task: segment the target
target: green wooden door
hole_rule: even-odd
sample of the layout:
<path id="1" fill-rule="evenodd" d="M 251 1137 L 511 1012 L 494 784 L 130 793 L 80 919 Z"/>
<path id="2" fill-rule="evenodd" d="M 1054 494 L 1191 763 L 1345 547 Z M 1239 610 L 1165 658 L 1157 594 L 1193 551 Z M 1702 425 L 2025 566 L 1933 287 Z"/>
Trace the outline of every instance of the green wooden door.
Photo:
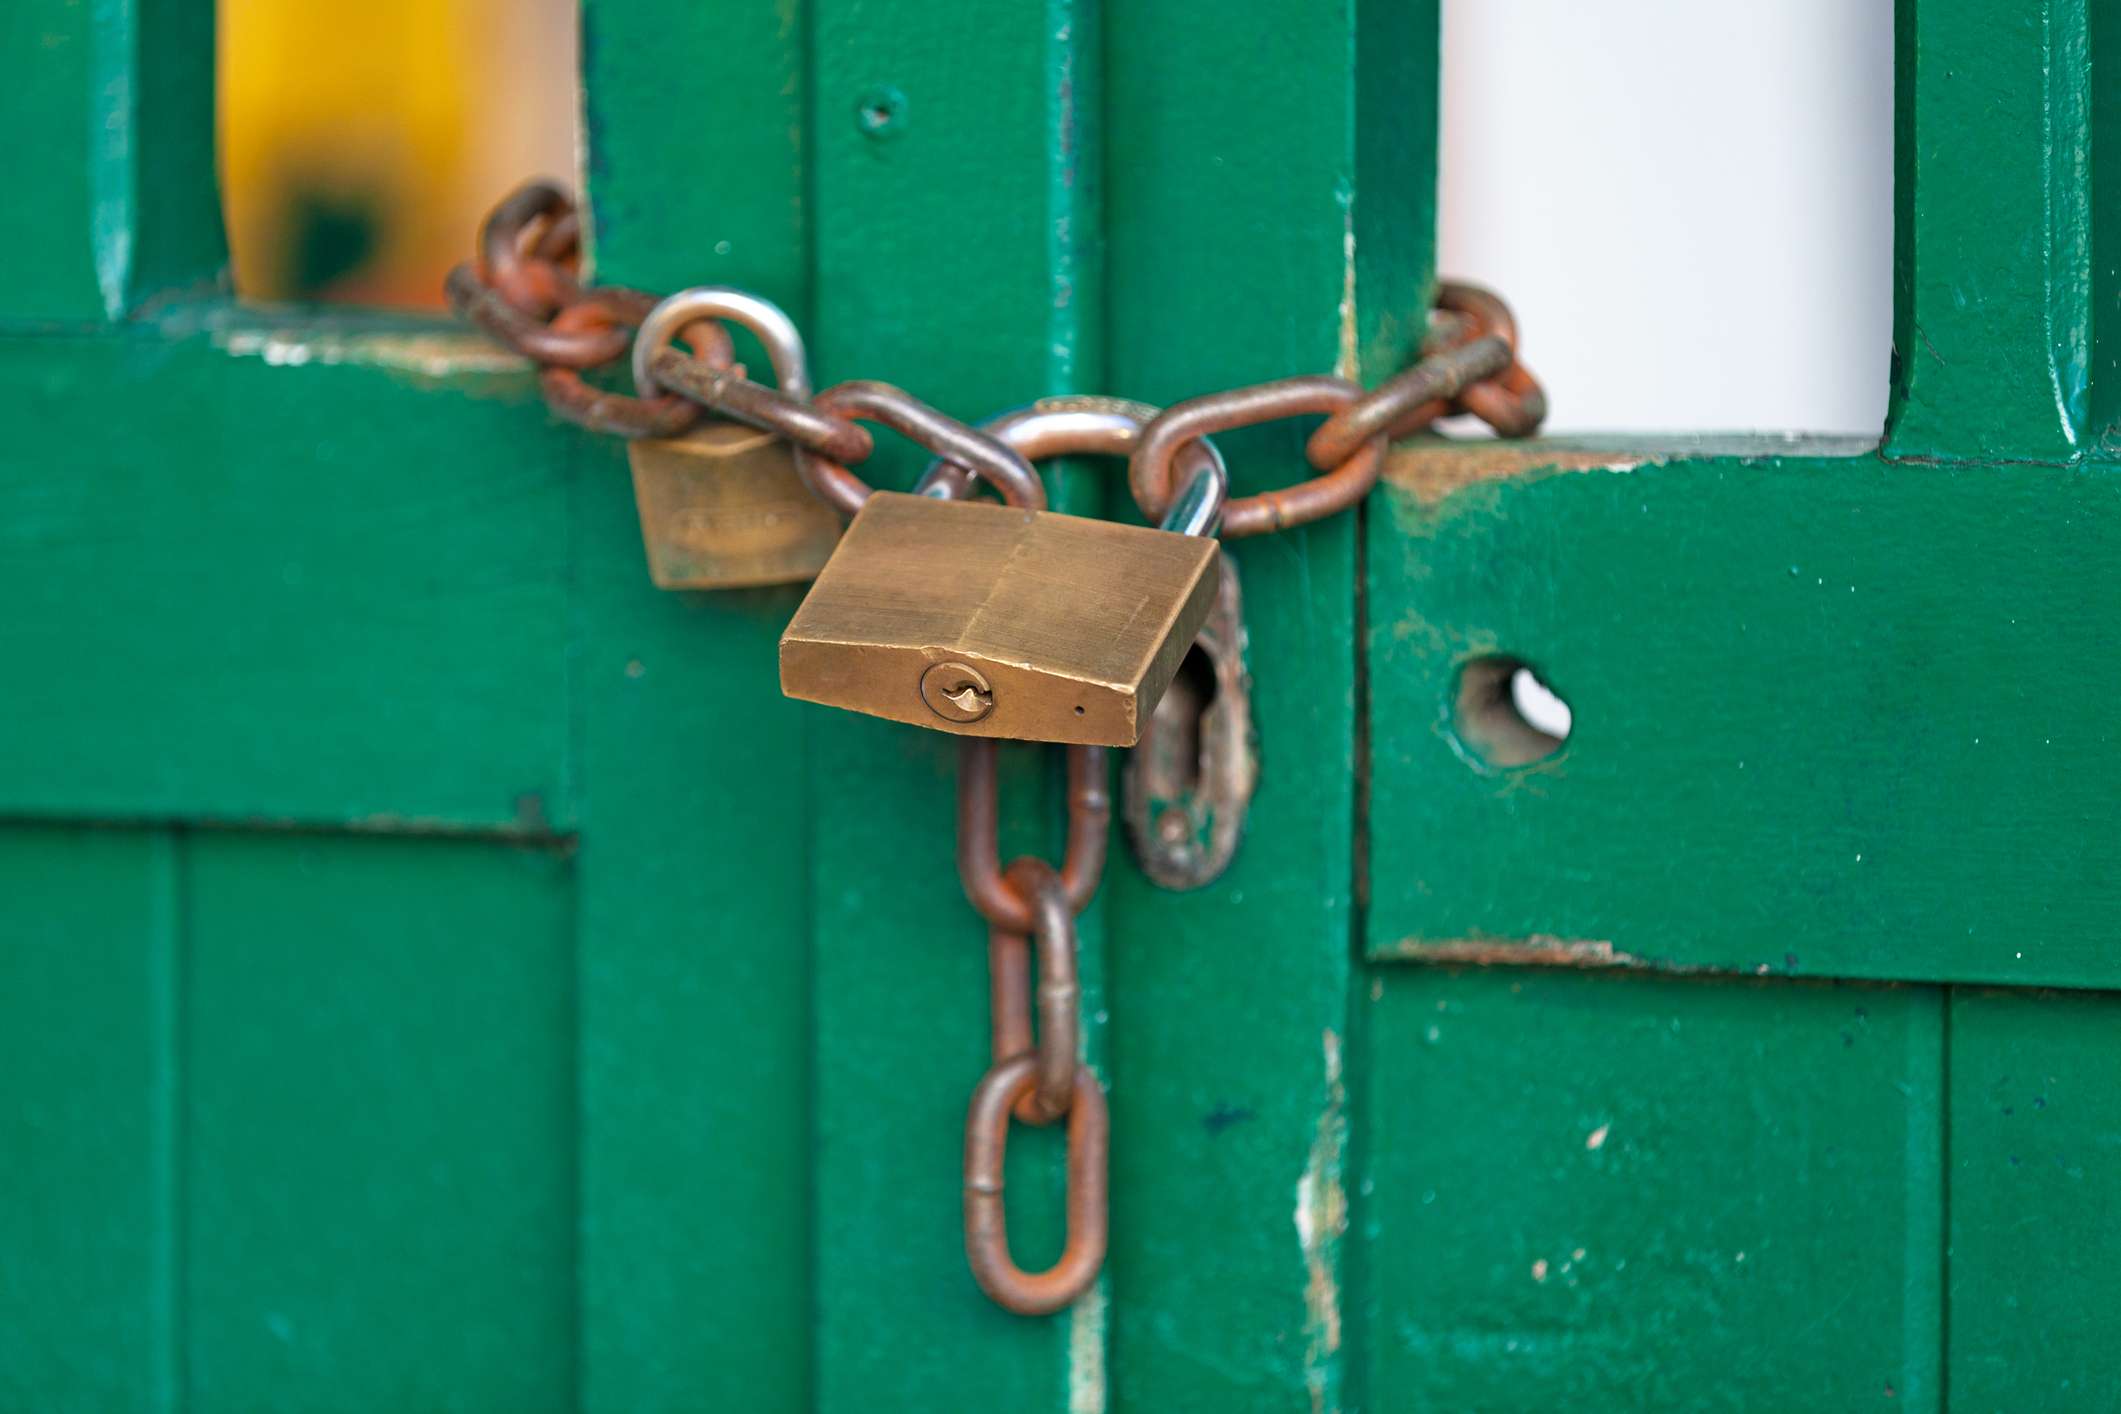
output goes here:
<path id="1" fill-rule="evenodd" d="M 24 1 L 8 25 L 11 275 L 0 283 L 0 577 L 0 1408 L 69 1410 L 986 1409 L 2104 1408 L 2116 1397 L 2112 906 L 2113 498 L 2104 440 L 2116 399 L 2103 16 L 2076 0 L 1904 0 L 1900 25 L 1899 300 L 1892 421 L 1884 445 L 1660 443 L 1402 450 L 1364 512 L 1228 547 L 1244 573 L 1264 777 L 1236 865 L 1208 890 L 1164 893 L 1116 855 L 1084 925 L 1085 1029 L 1113 1108 L 1113 1242 L 1100 1287 L 1054 1318 L 1008 1316 L 972 1285 L 958 1231 L 963 1106 L 987 1059 L 984 934 L 952 867 L 954 749 L 944 736 L 782 699 L 773 646 L 800 590 L 666 595 L 647 582 L 621 447 L 550 418 L 525 367 L 460 330 L 411 317 L 251 308 L 226 301 L 211 156 L 211 10 L 196 0 Z M 1376 382 L 1408 361 L 1432 284 L 1435 7 L 1059 0 L 962 12 L 900 0 L 706 6 L 590 0 L 584 14 L 589 186 L 599 278 L 654 289 L 733 282 L 781 301 L 808 335 L 820 380 L 884 377 L 968 419 L 1050 392 L 1110 391 L 1155 401 L 1334 367 Z M 1530 766 L 1487 767 L 1451 715 L 1464 664 L 1501 655 L 1530 662 L 1575 710 L 1567 746 Z M 1058 853 L 1060 757 L 1028 745 L 1004 753 L 1005 852 Z M 1017 1130 L 1009 1189 L 1022 1262 L 1059 1248 L 1059 1136 Z M 1300 478 L 1298 428 L 1223 438 L 1241 492 Z M 1054 494 L 1069 510 L 1124 513 L 1113 468 L 1065 465 Z M 870 469 L 904 486 L 919 459 L 893 443 Z M 882 130 L 857 115 L 880 87 L 903 100 Z"/>

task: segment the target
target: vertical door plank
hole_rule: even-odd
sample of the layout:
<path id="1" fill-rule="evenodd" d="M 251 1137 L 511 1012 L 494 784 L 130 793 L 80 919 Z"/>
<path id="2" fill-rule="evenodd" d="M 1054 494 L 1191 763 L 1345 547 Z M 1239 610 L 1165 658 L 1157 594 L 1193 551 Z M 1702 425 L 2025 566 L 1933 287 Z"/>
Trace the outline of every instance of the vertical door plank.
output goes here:
<path id="1" fill-rule="evenodd" d="M 586 827 L 582 845 L 583 1339 L 586 1407 L 611 1413 L 694 1408 L 723 1399 L 755 1408 L 802 1408 L 808 1387 L 810 1182 L 804 744 L 800 710 L 779 695 L 775 644 L 800 588 L 672 594 L 649 583 L 623 452 L 582 439 Z"/>
<path id="2" fill-rule="evenodd" d="M 12 1409 L 172 1411 L 176 1408 L 176 1316 L 178 845 L 167 832 L 18 827 L 0 828 L 0 1196 L 0 1406 Z"/>
<path id="3" fill-rule="evenodd" d="M 953 866 L 956 739 L 913 727 L 823 710 L 816 713 L 813 846 L 816 971 L 818 1407 L 828 1410 L 922 1410 L 971 1399 L 1000 1408 L 1103 1407 L 1103 1344 L 1096 1297 L 1076 1312 L 1032 1319 L 1001 1312 L 974 1285 L 962 1250 L 961 1167 L 965 1105 L 989 1062 L 985 926 L 964 898 Z M 974 27 L 930 5 L 829 0 L 813 8 L 812 148 L 815 164 L 817 350 L 821 382 L 857 377 L 888 380 L 969 421 L 1047 394 L 1096 388 L 1102 348 L 1096 254 L 1098 43 L 1092 5 L 1021 1 L 984 11 Z M 1010 1137 L 1010 1208 L 1018 1261 L 1035 1270 L 1058 1256 L 1059 1134 L 1015 1126 Z M 1003 859 L 1024 850 L 1059 858 L 1058 750 L 1005 751 L 1004 813 L 1022 827 L 1003 840 Z M 883 432 L 878 456 L 860 469 L 877 484 L 904 488 L 927 457 Z M 1089 512 L 1102 502 L 1097 473 L 1067 479 L 1056 505 Z M 862 107 L 884 105 L 898 114 L 880 133 L 865 123 Z M 1085 919 L 1086 981 L 1095 982 L 1095 915 Z"/>
<path id="4" fill-rule="evenodd" d="M 796 0 L 774 5 L 704 7 L 679 0 L 585 0 L 582 9 L 582 53 L 588 117 L 585 173 L 595 222 L 591 237 L 598 282 L 628 285 L 664 294 L 697 284 L 734 283 L 779 302 L 801 323 L 804 319 L 808 276 L 803 157 L 805 5 Z M 771 378 L 765 363 L 749 359 L 762 382 Z"/>
<path id="5" fill-rule="evenodd" d="M 2001 7 L 1982 0 L 1929 0 L 1900 8 L 1896 105 L 1896 292 L 1893 381 L 1885 454 L 1914 460 L 2071 460 L 2092 440 L 2088 403 L 2093 317 L 2088 0 L 2041 0 Z"/>
<path id="6" fill-rule="evenodd" d="M 1373 1344 L 1369 1385 L 1373 1410 L 1459 1409 L 1940 1408 L 1942 1000 L 1936 989 L 1696 980 L 1579 972 L 1378 968 L 1373 979 L 1370 1151 L 1363 1172 Z"/>
<path id="7" fill-rule="evenodd" d="M 810 1404 L 810 1134 L 805 761 L 802 709 L 778 693 L 776 641 L 803 587 L 683 594 L 658 591 L 648 579 L 623 443 L 586 432 L 576 437 L 579 617 L 573 663 L 580 698 L 585 830 L 580 858 L 582 1030 L 582 1405 L 595 1414 L 637 1414 L 718 1407 L 797 1410 Z M 589 187 L 599 279 L 667 293 L 692 284 L 730 283 L 760 292 L 806 323 L 808 256 L 802 196 L 803 7 L 590 3 L 583 8 Z M 740 356 L 764 379 L 767 366 L 739 330 Z"/>
<path id="8" fill-rule="evenodd" d="M 10 277 L 0 289 L 0 320 L 71 324 L 117 321 L 153 293 L 180 288 L 209 293 L 227 258 L 215 185 L 213 107 L 214 9 L 198 0 L 33 0 L 8 7 L 0 26 L 0 112 L 12 137 L 5 212 L 10 238 Z"/>
<path id="9" fill-rule="evenodd" d="M 2121 1003 L 2113 993 L 2050 993 L 1955 989 L 1951 1005 L 1950 1243 L 1950 1384 L 1953 1409 L 2032 1411 L 2110 1408 L 2121 1402 L 2121 1348 L 2114 1339 L 2121 1298 L 2121 1084 L 2116 1083 L 2113 1058 L 2121 1038 Z"/>
<path id="10" fill-rule="evenodd" d="M 567 867 L 550 851 L 462 841 L 313 836 L 198 836 L 191 852 L 186 1266 L 188 1407 L 202 1414 L 259 1407 L 268 1390 L 277 1406 L 323 1411 L 395 1408 L 567 1410 L 574 1406 L 574 1146 L 572 904 Z"/>
<path id="11" fill-rule="evenodd" d="M 95 321 L 106 317 L 88 225 L 94 197 L 91 162 L 91 112 L 102 107 L 89 102 L 97 42 L 92 6 L 63 0 L 42 0 L 6 7 L 0 98 L 9 131 L 15 134 L 6 209 L 12 231 L 11 276 L 0 299 L 0 314 L 12 319 L 46 321 Z"/>
<path id="12" fill-rule="evenodd" d="M 1352 513 L 1300 530 L 1224 546 L 1243 574 L 1263 772 L 1243 848 L 1218 884 L 1183 896 L 1154 889 L 1127 863 L 1114 864 L 1110 921 L 1115 1203 L 1113 1253 L 1115 1398 L 1138 1408 L 1313 1409 L 1337 1405 L 1343 1322 L 1338 1251 L 1342 1222 L 1343 1056 L 1351 953 L 1357 553 Z M 1399 369 L 1424 326 L 1432 233 L 1436 8 L 1419 3 L 1387 17 L 1381 7 L 1241 5 L 1210 12 L 1175 0 L 1125 0 L 1107 8 L 1110 388 L 1160 403 L 1293 374 L 1339 371 L 1375 383 Z M 1241 494 L 1310 476 L 1300 452 L 1307 422 L 1218 436 Z"/>
<path id="13" fill-rule="evenodd" d="M 2121 222 L 2095 216 L 2091 223 L 2091 310 L 2090 435 L 2095 447 L 2108 442 L 2121 418 Z M 2110 5 L 2088 5 L 2086 102 L 2091 130 L 2088 179 L 2092 210 L 2112 212 L 2121 196 L 2121 15 Z"/>

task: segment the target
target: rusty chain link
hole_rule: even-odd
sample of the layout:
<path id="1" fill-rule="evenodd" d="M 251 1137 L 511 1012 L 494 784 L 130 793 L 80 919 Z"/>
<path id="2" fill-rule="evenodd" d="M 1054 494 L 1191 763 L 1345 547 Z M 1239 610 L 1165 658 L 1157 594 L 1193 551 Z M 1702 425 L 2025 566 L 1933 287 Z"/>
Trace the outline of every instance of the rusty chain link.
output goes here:
<path id="1" fill-rule="evenodd" d="M 1094 1281 L 1101 1267 L 1109 1226 L 1106 1193 L 1110 1133 L 1100 1082 L 1081 1060 L 1076 917 L 1096 893 L 1111 819 L 1104 747 L 1070 746 L 1067 844 L 1061 868 L 1027 855 L 999 869 L 997 751 L 994 739 L 967 737 L 960 741 L 958 796 L 958 867 L 967 898 L 989 921 L 992 1066 L 977 1088 L 968 1113 L 964 1173 L 964 1219 L 968 1262 L 981 1288 L 1005 1310 L 1040 1315 L 1074 1302 Z M 1025 1274 L 1010 1258 L 1000 1169 L 1011 1115 L 1041 1127 L 1068 1116 L 1067 1238 L 1060 1261 L 1045 1273 Z M 1034 940 L 1037 954 L 1036 1035 L 1032 1025 L 1031 958 Z"/>
<path id="2" fill-rule="evenodd" d="M 697 423 L 703 414 L 699 402 L 677 395 L 644 400 L 595 389 L 579 372 L 623 358 L 633 342 L 632 333 L 657 305 L 657 296 L 613 285 L 584 292 L 578 284 L 579 228 L 572 201 L 554 186 L 532 182 L 509 196 L 488 217 L 479 236 L 480 259 L 453 267 L 444 284 L 452 310 L 498 342 L 540 365 L 540 388 L 550 409 L 573 422 L 630 438 L 676 436 Z M 729 368 L 734 354 L 726 331 L 710 320 L 686 330 L 698 358 L 712 367 Z"/>
<path id="3" fill-rule="evenodd" d="M 458 315 L 541 367 L 540 386 L 552 411 L 582 425 L 629 438 L 666 438 L 682 434 L 711 411 L 787 439 L 795 449 L 796 467 L 809 491 L 840 514 L 851 518 L 868 498 L 870 488 L 849 468 L 870 456 L 875 445 L 857 419 L 883 423 L 924 445 L 947 465 L 985 480 L 1012 505 L 1044 509 L 1043 488 L 1021 454 L 895 387 L 861 379 L 813 395 L 777 369 L 778 389 L 751 381 L 715 315 L 690 320 L 636 343 L 635 334 L 661 308 L 653 295 L 621 287 L 582 288 L 579 279 L 579 218 L 571 201 L 558 188 L 534 182 L 507 197 L 488 217 L 479 238 L 480 259 L 457 266 L 445 284 Z M 1300 484 L 1229 501 L 1219 534 L 1228 539 L 1295 527 L 1348 508 L 1375 486 L 1389 442 L 1422 430 L 1446 414 L 1473 413 L 1505 437 L 1530 436 L 1545 415 L 1544 393 L 1533 376 L 1516 360 L 1516 328 L 1507 306 L 1493 294 L 1468 284 L 1441 285 L 1420 361 L 1366 393 L 1356 383 L 1329 375 L 1300 376 L 1190 399 L 1166 409 L 1134 441 L 1129 486 L 1152 524 L 1163 516 L 1183 479 L 1174 476 L 1173 460 L 1203 435 L 1293 416 L 1327 414 L 1304 446 L 1308 463 L 1320 474 Z M 636 396 L 598 390 L 580 372 L 634 354 Z M 765 303 L 740 291 L 690 291 L 672 300 L 713 292 Z M 677 336 L 692 348 L 689 356 L 667 346 Z"/>

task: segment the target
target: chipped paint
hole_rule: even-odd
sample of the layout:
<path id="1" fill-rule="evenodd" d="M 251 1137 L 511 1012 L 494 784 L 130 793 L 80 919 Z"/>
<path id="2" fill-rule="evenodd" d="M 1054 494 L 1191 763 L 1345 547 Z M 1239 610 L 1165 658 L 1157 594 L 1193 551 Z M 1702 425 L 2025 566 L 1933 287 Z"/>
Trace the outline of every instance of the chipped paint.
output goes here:
<path id="1" fill-rule="evenodd" d="M 436 380 L 469 373 L 523 372 L 533 367 L 528 360 L 500 348 L 479 335 L 465 331 L 379 332 L 348 332 L 253 328 L 215 331 L 213 346 L 234 357 L 257 357 L 274 366 L 365 366 L 408 372 Z"/>
<path id="2" fill-rule="evenodd" d="M 1679 974 L 1718 973 L 1727 969 L 1648 958 L 1616 949 L 1610 941 L 1564 939 L 1550 935 L 1535 935 L 1521 940 L 1501 940 L 1476 937 L 1446 940 L 1401 939 L 1376 951 L 1379 959 L 1480 966 L 1537 966 L 1588 969 L 1632 969 Z"/>
<path id="3" fill-rule="evenodd" d="M 1359 381 L 1356 261 L 1356 237 L 1353 224 L 1353 214 L 1351 205 L 1346 208 L 1344 236 L 1344 276 L 1343 295 L 1339 308 L 1339 344 L 1335 370 L 1336 376 L 1351 381 Z"/>
<path id="4" fill-rule="evenodd" d="M 1103 1414 L 1107 1407 L 1106 1342 L 1107 1278 L 1101 1274 L 1098 1281 L 1071 1307 L 1068 1344 L 1068 1414 Z"/>
<path id="5" fill-rule="evenodd" d="M 1428 507 L 1439 503 L 1458 490 L 1487 481 L 1536 478 L 1555 473 L 1598 471 L 1622 473 L 1683 460 L 1713 457 L 1755 461 L 1784 458 L 1843 458 L 1868 454 L 1877 448 L 1877 438 L 1771 434 L 1708 434 L 1685 436 L 1630 436 L 1457 441 L 1436 437 L 1415 438 L 1394 448 L 1388 456 L 1382 479 Z"/>
<path id="6" fill-rule="evenodd" d="M 1326 1414 L 1328 1394 L 1332 1393 L 1342 1330 L 1337 1266 L 1339 1243 L 1348 1223 L 1341 1168 L 1345 1129 L 1340 1037 L 1328 1027 L 1322 1038 L 1327 1098 L 1296 1192 L 1295 1222 L 1306 1267 L 1305 1299 L 1307 1344 L 1304 1369 L 1314 1414 Z"/>
<path id="7" fill-rule="evenodd" d="M 106 319 L 116 322 L 125 315 L 133 261 L 133 227 L 136 185 L 133 145 L 136 110 L 133 80 L 135 17 L 127 0 L 98 0 L 91 8 L 90 178 L 92 193 L 90 235 L 96 279 Z"/>

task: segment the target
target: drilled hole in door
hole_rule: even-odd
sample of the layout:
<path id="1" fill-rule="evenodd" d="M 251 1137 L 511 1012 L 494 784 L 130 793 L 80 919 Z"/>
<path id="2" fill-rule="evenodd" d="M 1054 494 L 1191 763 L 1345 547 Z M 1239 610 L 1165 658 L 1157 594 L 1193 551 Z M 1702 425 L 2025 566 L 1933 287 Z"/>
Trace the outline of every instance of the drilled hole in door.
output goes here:
<path id="1" fill-rule="evenodd" d="M 1551 756 L 1565 744 L 1573 728 L 1573 715 L 1567 703 L 1521 660 L 1506 655 L 1474 659 L 1461 668 L 1454 703 L 1454 729 L 1461 743 L 1485 764 L 1499 768 L 1523 766 Z"/>

